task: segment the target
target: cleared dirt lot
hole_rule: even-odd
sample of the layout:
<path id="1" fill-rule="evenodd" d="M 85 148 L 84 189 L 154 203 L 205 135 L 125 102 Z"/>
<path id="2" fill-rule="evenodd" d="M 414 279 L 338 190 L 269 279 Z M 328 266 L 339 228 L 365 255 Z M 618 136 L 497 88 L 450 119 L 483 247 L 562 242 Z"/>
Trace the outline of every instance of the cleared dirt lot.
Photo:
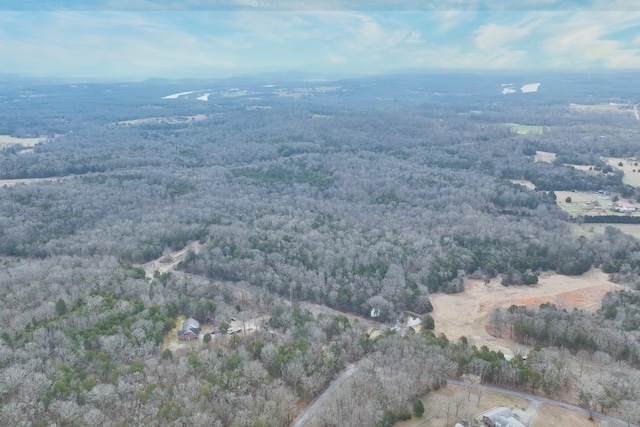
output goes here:
<path id="1" fill-rule="evenodd" d="M 465 335 L 471 344 L 482 345 L 507 353 L 513 353 L 514 349 L 527 350 L 524 346 L 518 345 L 507 339 L 494 337 L 488 331 L 488 313 L 495 308 L 506 309 L 514 304 L 535 307 L 547 302 L 553 303 L 561 308 L 580 308 L 591 311 L 599 309 L 602 298 L 606 292 L 622 289 L 622 286 L 608 281 L 608 275 L 597 269 L 593 269 L 581 276 L 565 276 L 553 273 L 545 273 L 540 276 L 538 285 L 532 286 L 503 287 L 500 283 L 500 278 L 495 278 L 488 284 L 478 280 L 467 280 L 465 292 L 458 294 L 432 294 L 431 300 L 434 307 L 433 316 L 437 333 L 443 332 L 449 339 L 455 339 Z"/>

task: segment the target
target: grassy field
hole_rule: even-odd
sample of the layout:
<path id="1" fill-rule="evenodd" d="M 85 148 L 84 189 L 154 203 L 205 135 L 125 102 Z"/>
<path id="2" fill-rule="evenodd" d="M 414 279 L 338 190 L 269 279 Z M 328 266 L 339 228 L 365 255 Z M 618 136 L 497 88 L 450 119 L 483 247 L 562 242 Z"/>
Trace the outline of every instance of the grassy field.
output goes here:
<path id="1" fill-rule="evenodd" d="M 623 183 L 636 187 L 640 188 L 640 162 L 634 161 L 630 161 L 626 159 L 620 158 L 605 158 L 605 160 L 608 164 L 617 169 L 622 170 L 624 174 L 623 179 Z M 622 166 L 618 165 L 622 162 Z"/>
<path id="2" fill-rule="evenodd" d="M 550 163 L 556 160 L 556 153 L 540 151 L 536 151 L 536 153 L 534 161 L 537 162 L 545 162 Z"/>
<path id="3" fill-rule="evenodd" d="M 535 125 L 525 125 L 514 123 L 502 123 L 503 126 L 518 134 L 523 134 L 527 135 L 530 134 L 543 134 L 543 127 Z"/>

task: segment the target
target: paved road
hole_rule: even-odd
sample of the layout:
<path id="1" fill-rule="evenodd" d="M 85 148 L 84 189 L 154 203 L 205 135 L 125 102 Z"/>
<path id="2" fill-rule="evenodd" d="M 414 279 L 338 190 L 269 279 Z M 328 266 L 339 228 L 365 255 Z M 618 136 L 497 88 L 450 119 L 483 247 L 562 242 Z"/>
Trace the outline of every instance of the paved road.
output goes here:
<path id="1" fill-rule="evenodd" d="M 575 412 L 583 414 L 588 418 L 589 414 L 587 410 L 577 406 L 562 402 L 526 393 L 496 387 L 487 385 L 482 385 L 474 384 L 473 388 L 481 388 L 485 390 L 522 398 L 530 401 L 534 403 L 545 404 L 566 409 Z M 630 425 L 625 421 L 594 411 L 592 414 L 594 418 L 603 421 L 609 425 L 625 426 L 626 427 Z M 446 380 L 450 384 L 462 386 L 466 386 L 469 384 L 456 380 Z M 631 424 L 630 427 L 638 427 L 638 426 Z"/>
<path id="2" fill-rule="evenodd" d="M 291 427 L 303 427 L 329 399 L 334 392 L 351 376 L 356 372 L 357 368 L 355 365 L 349 365 L 340 375 L 333 380 L 327 389 L 309 406 L 303 412 L 292 425 Z"/>

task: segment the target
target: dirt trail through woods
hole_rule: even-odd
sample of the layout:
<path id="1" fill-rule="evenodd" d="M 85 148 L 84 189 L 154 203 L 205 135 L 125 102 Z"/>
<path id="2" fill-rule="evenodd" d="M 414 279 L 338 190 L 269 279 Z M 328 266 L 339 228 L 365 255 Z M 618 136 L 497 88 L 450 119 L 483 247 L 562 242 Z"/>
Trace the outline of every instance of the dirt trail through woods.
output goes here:
<path id="1" fill-rule="evenodd" d="M 489 312 L 496 308 L 506 309 L 512 305 L 524 305 L 530 307 L 537 307 L 541 304 L 549 302 L 561 308 L 579 308 L 590 311 L 599 310 L 602 297 L 608 292 L 623 288 L 609 281 L 607 274 L 598 269 L 593 269 L 580 276 L 565 276 L 553 273 L 544 273 L 540 276 L 538 285 L 532 286 L 503 287 L 499 278 L 494 279 L 488 284 L 478 280 L 469 280 L 466 284 L 466 290 L 460 294 L 432 294 L 431 299 L 434 309 L 433 314 L 437 333 L 443 332 L 451 341 L 465 335 L 471 344 L 486 345 L 492 349 L 512 354 L 515 349 L 526 350 L 526 347 L 516 344 L 505 335 L 501 338 L 492 336 L 489 332 Z"/>

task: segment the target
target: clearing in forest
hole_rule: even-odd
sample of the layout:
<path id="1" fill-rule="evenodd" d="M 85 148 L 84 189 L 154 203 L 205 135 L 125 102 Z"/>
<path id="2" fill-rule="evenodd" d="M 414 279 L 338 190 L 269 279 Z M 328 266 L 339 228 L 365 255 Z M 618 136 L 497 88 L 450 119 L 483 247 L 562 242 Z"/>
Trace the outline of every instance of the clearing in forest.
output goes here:
<path id="1" fill-rule="evenodd" d="M 560 308 L 579 308 L 591 311 L 599 309 L 602 298 L 608 292 L 622 289 L 621 285 L 610 282 L 607 274 L 598 269 L 592 269 L 581 276 L 566 276 L 554 273 L 544 273 L 540 276 L 538 284 L 533 286 L 519 286 L 505 287 L 500 284 L 500 278 L 495 278 L 487 284 L 480 280 L 469 280 L 466 284 L 466 290 L 459 294 L 434 294 L 430 296 L 434 309 L 431 314 L 435 321 L 435 333 L 443 333 L 452 341 L 464 335 L 472 345 L 480 346 L 486 345 L 491 349 L 511 354 L 514 348 L 524 349 L 524 346 L 512 342 L 508 336 L 494 337 L 488 332 L 489 324 L 489 313 L 496 308 L 507 309 L 512 305 L 525 305 L 532 308 L 548 302 L 554 304 Z"/>
<path id="2" fill-rule="evenodd" d="M 604 158 L 608 165 L 623 171 L 624 175 L 622 180 L 624 184 L 627 184 L 635 187 L 640 188 L 640 162 L 637 160 L 631 160 L 622 158 L 618 158 L 610 157 L 611 158 Z"/>
<path id="3" fill-rule="evenodd" d="M 33 147 L 40 143 L 45 141 L 46 138 L 42 137 L 28 138 L 18 138 L 8 135 L 0 135 L 0 148 L 11 147 L 9 146 L 19 145 L 25 147 Z"/>
<path id="4" fill-rule="evenodd" d="M 185 258 L 186 254 L 189 250 L 198 251 L 203 246 L 197 241 L 191 241 L 183 248 L 168 254 L 166 254 L 159 258 L 137 266 L 144 269 L 147 278 L 152 279 L 156 271 L 160 273 L 165 273 L 172 270 Z"/>
<path id="5" fill-rule="evenodd" d="M 556 158 L 557 154 L 552 152 L 538 151 L 536 151 L 536 154 L 534 160 L 536 162 L 543 162 L 552 163 Z"/>
<path id="6" fill-rule="evenodd" d="M 54 182 L 59 182 L 62 178 L 59 177 L 55 178 L 35 178 L 13 179 L 0 179 L 0 186 L 12 186 L 18 184 L 26 184 L 40 182 L 47 182 L 45 181 Z"/>

